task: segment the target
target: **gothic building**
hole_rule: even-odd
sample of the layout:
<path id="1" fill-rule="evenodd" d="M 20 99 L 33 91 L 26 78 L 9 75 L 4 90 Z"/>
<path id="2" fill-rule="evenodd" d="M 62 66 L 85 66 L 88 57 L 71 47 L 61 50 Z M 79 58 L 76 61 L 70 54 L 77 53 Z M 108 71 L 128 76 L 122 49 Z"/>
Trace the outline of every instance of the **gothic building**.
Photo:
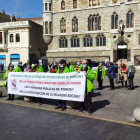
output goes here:
<path id="1" fill-rule="evenodd" d="M 140 0 L 43 0 L 43 40 L 47 43 L 48 47 L 46 54 L 49 61 L 53 60 L 58 61 L 62 58 L 68 59 L 74 62 L 78 57 L 84 59 L 90 59 L 96 61 L 105 61 L 109 60 L 112 61 L 122 59 L 127 62 L 132 61 L 136 66 L 140 65 L 140 4 Z"/>

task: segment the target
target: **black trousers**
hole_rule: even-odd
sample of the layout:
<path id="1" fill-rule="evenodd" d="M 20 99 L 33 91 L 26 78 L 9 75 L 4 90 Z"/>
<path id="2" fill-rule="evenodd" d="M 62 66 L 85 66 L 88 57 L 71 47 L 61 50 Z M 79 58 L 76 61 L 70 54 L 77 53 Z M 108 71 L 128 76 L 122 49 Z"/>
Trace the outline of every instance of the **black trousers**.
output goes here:
<path id="1" fill-rule="evenodd" d="M 42 98 L 36 98 L 38 99 L 38 103 L 42 103 Z M 37 97 L 32 97 L 31 102 L 35 102 L 35 98 Z"/>
<path id="2" fill-rule="evenodd" d="M 92 102 L 91 97 L 91 93 L 90 91 L 87 95 L 86 93 L 87 97 L 88 107 L 88 111 L 92 111 Z M 84 102 L 80 102 L 80 107 L 83 109 L 85 109 L 84 104 Z"/>
<path id="3" fill-rule="evenodd" d="M 133 84 L 134 86 L 133 81 L 134 77 L 130 78 L 128 78 L 129 82 L 129 88 L 132 89 L 133 89 Z"/>
<path id="4" fill-rule="evenodd" d="M 99 88 L 103 88 L 102 87 L 103 80 L 102 79 L 98 79 L 98 82 Z"/>
<path id="5" fill-rule="evenodd" d="M 8 94 L 9 98 L 9 99 L 13 99 L 14 101 L 14 96 L 15 98 L 14 94 Z M 6 88 L 8 92 L 8 87 L 7 86 L 8 86 L 6 82 L 6 87 Z"/>
<path id="6" fill-rule="evenodd" d="M 110 85 L 111 89 L 114 89 L 114 79 L 110 79 Z"/>

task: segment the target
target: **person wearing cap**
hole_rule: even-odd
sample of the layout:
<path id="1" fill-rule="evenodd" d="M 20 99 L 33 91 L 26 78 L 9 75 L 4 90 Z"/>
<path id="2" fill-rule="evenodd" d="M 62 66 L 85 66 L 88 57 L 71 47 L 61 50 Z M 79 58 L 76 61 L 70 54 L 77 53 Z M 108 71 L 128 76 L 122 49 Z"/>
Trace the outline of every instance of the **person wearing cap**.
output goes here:
<path id="1" fill-rule="evenodd" d="M 126 71 L 127 75 L 128 73 L 129 86 L 128 90 L 133 90 L 134 89 L 133 86 L 134 86 L 133 82 L 135 71 L 136 73 L 135 66 L 134 68 L 132 61 L 131 63 L 130 61 L 129 66 Z"/>
<path id="2" fill-rule="evenodd" d="M 70 63 L 67 59 L 66 64 L 66 65 L 69 69 L 69 72 L 74 72 L 74 66 L 71 64 Z"/>
<path id="3" fill-rule="evenodd" d="M 24 70 L 23 65 L 22 67 L 22 62 L 20 61 L 19 60 L 18 65 L 13 71 L 14 72 L 23 72 Z"/>
<path id="4" fill-rule="evenodd" d="M 92 112 L 92 106 L 91 93 L 92 93 L 94 89 L 93 82 L 95 79 L 95 75 L 93 70 L 89 67 L 88 62 L 87 60 L 83 60 L 82 62 L 82 66 L 81 71 L 85 74 L 86 80 L 85 91 L 86 97 L 87 95 L 88 109 L 88 113 L 91 114 Z M 84 103 L 85 102 L 81 102 L 80 105 L 80 110 L 78 111 L 83 112 L 85 110 Z M 79 70 L 78 72 L 80 72 Z"/>
<path id="5" fill-rule="evenodd" d="M 82 62 L 81 59 L 77 59 L 77 64 L 75 70 L 77 73 L 80 69 L 81 71 L 82 66 Z"/>
<path id="6" fill-rule="evenodd" d="M 4 75 L 5 85 L 6 89 L 8 89 L 8 77 L 9 73 L 13 71 L 13 65 L 12 64 L 8 66 L 8 70 L 6 71 Z M 14 94 L 8 94 L 9 96 L 10 97 L 6 100 L 10 100 L 13 101 L 14 99 Z"/>
<path id="7" fill-rule="evenodd" d="M 60 59 L 59 67 L 56 73 L 69 73 L 69 70 L 67 66 L 66 65 L 66 61 L 62 59 L 61 61 Z M 66 108 L 66 101 L 64 100 L 58 100 L 58 106 L 54 108 L 56 109 L 60 109 L 61 107 L 61 111 L 64 111 Z"/>

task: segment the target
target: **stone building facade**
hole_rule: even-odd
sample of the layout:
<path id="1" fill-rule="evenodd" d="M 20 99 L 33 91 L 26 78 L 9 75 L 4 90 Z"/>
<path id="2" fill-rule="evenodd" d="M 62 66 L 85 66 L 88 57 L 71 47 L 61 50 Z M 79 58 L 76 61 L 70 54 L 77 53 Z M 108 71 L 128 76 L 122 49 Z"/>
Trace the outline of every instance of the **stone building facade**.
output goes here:
<path id="1" fill-rule="evenodd" d="M 62 58 L 70 59 L 71 61 L 75 61 L 77 57 L 91 59 L 95 61 L 105 61 L 109 60 L 112 61 L 122 59 L 126 61 L 132 61 L 135 65 L 139 65 L 140 56 L 140 0 L 51 0 L 43 0 L 44 8 L 43 13 L 44 31 L 43 36 L 45 41 L 48 45 L 48 49 L 46 53 L 47 57 L 49 61 L 53 60 L 58 61 Z M 123 36 L 119 33 L 119 29 L 121 25 L 122 22 L 125 27 Z M 52 23 L 52 28 L 49 23 L 45 24 L 49 18 Z M 51 34 L 47 32 L 49 28 L 53 31 Z M 48 8 L 51 4 L 51 9 Z"/>
<path id="2" fill-rule="evenodd" d="M 23 19 L 22 21 L 8 22 L 0 23 L 0 63 L 3 63 L 6 69 L 6 67 L 10 64 L 8 63 L 13 63 L 15 67 L 16 67 L 19 61 L 23 61 L 21 62 L 26 63 L 28 62 L 32 63 L 32 61 L 37 60 L 43 56 L 44 56 L 47 49 L 47 46 L 44 41 L 42 37 L 43 31 L 43 26 L 32 21 Z M 41 19 L 40 23 L 42 21 L 42 17 Z"/>

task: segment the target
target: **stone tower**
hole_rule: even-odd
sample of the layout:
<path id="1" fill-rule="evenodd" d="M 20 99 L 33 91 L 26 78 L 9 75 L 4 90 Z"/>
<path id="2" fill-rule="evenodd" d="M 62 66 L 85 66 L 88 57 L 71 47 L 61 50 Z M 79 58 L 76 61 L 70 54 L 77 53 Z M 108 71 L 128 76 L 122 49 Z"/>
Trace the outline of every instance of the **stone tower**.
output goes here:
<path id="1" fill-rule="evenodd" d="M 49 45 L 51 43 L 53 35 L 52 37 L 52 0 L 43 0 L 43 38 L 46 44 Z"/>

